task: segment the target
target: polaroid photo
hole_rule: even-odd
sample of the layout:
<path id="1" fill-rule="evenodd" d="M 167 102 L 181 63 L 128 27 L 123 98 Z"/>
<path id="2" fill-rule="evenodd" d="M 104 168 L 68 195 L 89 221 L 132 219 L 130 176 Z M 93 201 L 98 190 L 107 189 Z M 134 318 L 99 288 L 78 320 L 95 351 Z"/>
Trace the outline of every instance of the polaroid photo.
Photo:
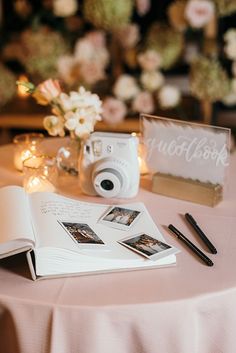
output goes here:
<path id="1" fill-rule="evenodd" d="M 104 246 L 105 244 L 96 233 L 92 230 L 88 224 L 82 223 L 68 222 L 62 221 L 58 221 L 58 222 L 69 236 L 71 237 L 73 241 L 80 245 L 85 245 L 90 247 L 90 244 L 93 248 L 96 245 L 100 247 L 102 245 Z"/>
<path id="2" fill-rule="evenodd" d="M 139 254 L 151 260 L 157 260 L 162 258 L 176 253 L 180 251 L 176 248 L 157 239 L 145 233 L 141 233 L 136 235 L 127 237 L 122 239 L 118 241 L 118 243 Z"/>
<path id="3" fill-rule="evenodd" d="M 122 230 L 129 230 L 137 221 L 140 217 L 142 213 L 142 212 L 137 210 L 116 206 L 115 206 L 111 208 L 100 218 L 99 223 L 105 224 L 107 226 Z"/>

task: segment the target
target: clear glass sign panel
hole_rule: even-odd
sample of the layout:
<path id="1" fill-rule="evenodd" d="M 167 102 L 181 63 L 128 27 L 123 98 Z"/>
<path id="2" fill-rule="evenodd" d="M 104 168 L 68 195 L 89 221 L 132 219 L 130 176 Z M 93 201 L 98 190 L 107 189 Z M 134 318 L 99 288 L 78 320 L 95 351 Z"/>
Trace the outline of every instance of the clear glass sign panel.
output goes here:
<path id="1" fill-rule="evenodd" d="M 145 159 L 148 169 L 152 174 L 157 172 L 202 182 L 223 185 L 225 180 L 226 170 L 229 164 L 230 129 L 199 124 L 142 114 L 140 120 L 142 137 L 145 151 Z"/>

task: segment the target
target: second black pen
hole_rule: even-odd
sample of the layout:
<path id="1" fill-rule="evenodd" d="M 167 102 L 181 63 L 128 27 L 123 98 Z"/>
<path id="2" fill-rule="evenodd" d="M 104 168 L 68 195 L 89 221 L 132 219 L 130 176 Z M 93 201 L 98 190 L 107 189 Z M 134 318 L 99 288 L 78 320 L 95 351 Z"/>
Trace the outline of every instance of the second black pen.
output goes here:
<path id="1" fill-rule="evenodd" d="M 185 218 L 188 222 L 193 228 L 205 244 L 211 252 L 212 254 L 216 254 L 217 252 L 216 248 L 215 247 L 207 237 L 205 234 L 198 225 L 194 218 L 188 213 L 186 213 L 185 216 Z"/>
<path id="2" fill-rule="evenodd" d="M 210 258 L 209 258 L 199 249 L 187 238 L 176 228 L 171 224 L 167 227 L 177 236 L 177 238 L 183 242 L 199 257 L 209 266 L 213 266 L 214 264 Z"/>

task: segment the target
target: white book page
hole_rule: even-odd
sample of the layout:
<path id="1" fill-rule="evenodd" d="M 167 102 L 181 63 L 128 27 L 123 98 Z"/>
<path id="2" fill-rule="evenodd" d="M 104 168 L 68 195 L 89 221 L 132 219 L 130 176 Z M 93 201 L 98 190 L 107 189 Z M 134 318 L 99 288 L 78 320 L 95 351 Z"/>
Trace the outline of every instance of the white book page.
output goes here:
<path id="1" fill-rule="evenodd" d="M 36 274 L 39 276 L 44 276 L 57 275 L 70 274 L 77 273 L 75 274 L 84 273 L 82 274 L 91 273 L 102 272 L 116 270 L 126 270 L 130 269 L 132 270 L 140 268 L 154 268 L 158 267 L 174 265 L 176 262 L 176 256 L 173 254 L 159 260 L 155 261 L 151 261 L 142 257 L 136 258 L 136 260 L 128 261 L 115 260 L 111 262 L 109 259 L 104 259 L 95 261 L 91 261 L 91 257 L 88 256 L 70 252 L 67 257 L 67 261 L 64 261 L 65 254 L 65 250 L 48 248 L 44 248 L 40 249 L 36 249 Z M 62 267 L 62 260 L 64 265 Z"/>
<path id="2" fill-rule="evenodd" d="M 7 251 L 11 251 L 19 245 L 19 241 L 21 241 L 32 245 L 34 242 L 34 237 L 33 230 L 31 225 L 30 212 L 28 206 L 28 201 L 24 189 L 18 186 L 7 186 L 0 189 L 0 212 L 1 216 L 0 229 L 0 253 L 3 253 Z M 6 243 L 10 243 L 13 245 L 8 244 L 6 249 Z"/>
<path id="3" fill-rule="evenodd" d="M 159 231 L 142 203 L 126 204 L 125 207 L 141 211 L 141 215 L 132 228 L 127 231 L 115 229 L 100 222 L 101 217 L 106 213 L 110 205 L 94 204 L 71 199 L 56 194 L 48 193 L 34 193 L 29 196 L 31 209 L 32 221 L 34 227 L 36 242 L 35 250 L 36 258 L 36 268 L 37 274 L 46 274 L 55 273 L 66 273 L 79 272 L 83 262 L 86 269 L 96 268 L 129 267 L 133 265 L 147 263 L 141 256 L 116 242 L 128 235 L 132 235 L 141 232 L 147 232 L 160 240 L 164 240 L 162 235 Z M 76 222 L 86 224 L 99 236 L 106 245 L 105 248 L 96 244 L 94 249 L 88 249 L 74 242 L 60 224 L 61 221 L 70 222 Z M 161 264 L 173 263 L 175 258 L 169 256 L 162 260 Z"/>

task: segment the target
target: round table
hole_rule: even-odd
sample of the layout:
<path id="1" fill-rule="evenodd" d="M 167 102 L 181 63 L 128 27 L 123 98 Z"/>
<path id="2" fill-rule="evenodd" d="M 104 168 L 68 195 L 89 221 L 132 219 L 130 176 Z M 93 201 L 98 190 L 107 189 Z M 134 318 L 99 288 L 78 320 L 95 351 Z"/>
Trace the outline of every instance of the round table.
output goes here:
<path id="1" fill-rule="evenodd" d="M 224 200 L 214 208 L 157 195 L 150 191 L 150 180 L 146 178 L 142 179 L 139 193 L 131 202 L 142 201 L 167 240 L 180 249 L 181 253 L 177 255 L 177 266 L 156 269 L 41 280 L 35 282 L 31 280 L 24 253 L 0 261 L 0 352 L 7 353 L 123 353 L 231 353 L 235 352 L 236 296 L 236 275 L 234 271 L 236 252 L 236 186 L 234 181 L 236 172 L 236 154 L 231 156 L 229 179 Z M 200 247 L 202 245 L 185 222 L 183 216 L 187 212 L 191 213 L 197 220 L 218 250 L 218 255 L 210 255 L 203 246 L 205 253 L 214 261 L 214 267 L 208 267 L 170 235 L 167 229 L 167 224 L 172 223 Z M 22 186 L 22 175 L 13 168 L 13 145 L 5 145 L 0 148 L 0 186 L 13 184 Z M 104 199 L 81 195 L 77 178 L 69 178 L 60 182 L 61 192 L 68 196 L 78 197 L 80 200 L 104 203 Z M 45 149 L 54 154 L 62 140 L 58 139 L 46 139 Z"/>

